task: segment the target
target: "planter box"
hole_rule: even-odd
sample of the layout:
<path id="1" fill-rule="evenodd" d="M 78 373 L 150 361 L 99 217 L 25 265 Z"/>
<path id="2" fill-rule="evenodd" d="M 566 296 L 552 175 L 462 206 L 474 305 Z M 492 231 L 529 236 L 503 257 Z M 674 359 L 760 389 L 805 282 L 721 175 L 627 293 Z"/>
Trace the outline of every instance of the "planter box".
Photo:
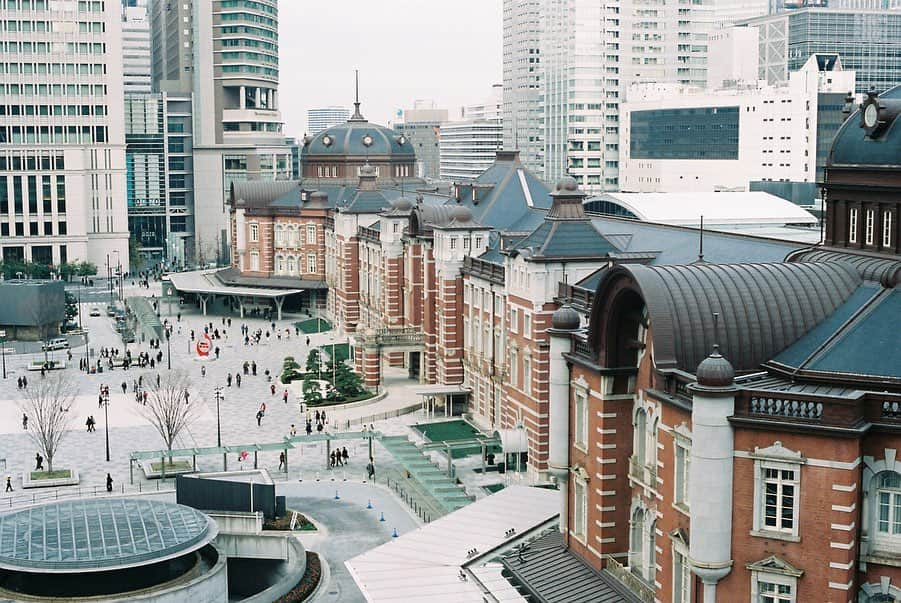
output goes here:
<path id="1" fill-rule="evenodd" d="M 74 485 L 79 484 L 79 476 L 77 471 L 73 469 L 63 469 L 69 471 L 69 476 L 49 479 L 32 479 L 30 471 L 24 473 L 22 479 L 23 482 L 22 487 L 25 489 L 31 488 L 54 487 Z M 54 471 L 61 471 L 59 469 Z"/>
<path id="2" fill-rule="evenodd" d="M 165 473 L 166 478 L 173 477 L 182 474 L 196 473 L 190 461 L 183 459 L 173 459 L 173 463 L 176 467 L 172 468 L 167 465 Z M 160 460 L 145 460 L 140 462 L 140 466 L 144 474 L 147 479 L 161 479 L 163 476 L 162 471 L 153 465 L 159 466 Z"/>
<path id="3" fill-rule="evenodd" d="M 48 363 L 48 367 L 47 370 L 61 370 L 66 368 L 66 363 L 61 361 L 56 361 L 52 363 Z M 42 362 L 33 362 L 28 365 L 27 370 L 32 371 L 40 371 L 45 364 Z"/>

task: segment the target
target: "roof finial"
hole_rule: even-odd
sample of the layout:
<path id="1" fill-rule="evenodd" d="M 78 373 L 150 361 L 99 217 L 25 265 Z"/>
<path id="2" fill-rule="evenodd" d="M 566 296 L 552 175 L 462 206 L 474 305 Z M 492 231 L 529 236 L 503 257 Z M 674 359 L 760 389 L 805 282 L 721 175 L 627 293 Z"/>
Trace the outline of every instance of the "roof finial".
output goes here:
<path id="1" fill-rule="evenodd" d="M 355 108 L 353 116 L 351 117 L 349 121 L 366 121 L 362 115 L 360 111 L 359 88 L 359 71 L 355 69 L 355 99 L 354 106 Z"/>
<path id="2" fill-rule="evenodd" d="M 698 262 L 704 262 L 703 251 L 703 242 L 704 226 L 704 222 L 703 215 L 701 215 L 700 218 L 699 246 Z M 714 317 L 718 316 L 716 313 Z"/>

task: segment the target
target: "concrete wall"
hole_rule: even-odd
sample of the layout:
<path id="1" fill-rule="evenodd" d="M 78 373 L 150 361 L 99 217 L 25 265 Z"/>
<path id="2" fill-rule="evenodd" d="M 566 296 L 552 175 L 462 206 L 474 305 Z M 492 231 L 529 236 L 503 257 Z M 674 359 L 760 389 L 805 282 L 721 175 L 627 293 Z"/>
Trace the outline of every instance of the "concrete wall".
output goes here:
<path id="1" fill-rule="evenodd" d="M 265 532 L 257 534 L 228 534 L 220 532 L 215 541 L 220 550 L 229 557 L 256 559 L 275 559 L 288 560 L 290 556 L 290 544 L 285 536 L 278 532 Z"/>

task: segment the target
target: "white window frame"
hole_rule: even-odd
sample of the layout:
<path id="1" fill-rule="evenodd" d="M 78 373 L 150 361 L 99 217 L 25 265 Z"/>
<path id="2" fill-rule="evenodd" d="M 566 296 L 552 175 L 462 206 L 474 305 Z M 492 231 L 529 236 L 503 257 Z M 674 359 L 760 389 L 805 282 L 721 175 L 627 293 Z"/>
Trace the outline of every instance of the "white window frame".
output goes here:
<path id="1" fill-rule="evenodd" d="M 518 333 L 518 308 L 514 307 L 510 307 L 510 325 L 509 329 L 511 333 Z"/>
<path id="2" fill-rule="evenodd" d="M 523 335 L 526 337 L 531 337 L 532 332 L 531 319 L 531 313 L 524 311 L 523 314 Z"/>
<path id="3" fill-rule="evenodd" d="M 901 487 L 885 487 L 880 485 L 883 477 L 889 474 L 899 475 L 893 471 L 883 471 L 874 476 L 873 486 L 872 529 L 873 548 L 878 551 L 901 552 Z M 880 512 L 884 495 L 889 497 L 887 526 L 888 532 L 882 530 L 882 520 Z"/>
<path id="4" fill-rule="evenodd" d="M 315 273 L 317 268 L 316 253 L 307 253 L 307 260 L 306 264 L 307 268 L 307 273 Z"/>
<path id="5" fill-rule="evenodd" d="M 306 240 L 307 244 L 316 244 L 316 228 L 315 224 L 307 224 L 306 229 Z"/>
<path id="6" fill-rule="evenodd" d="M 295 274 L 296 270 L 296 260 L 294 256 L 289 256 L 287 262 L 287 270 L 288 274 Z"/>
<path id="7" fill-rule="evenodd" d="M 522 387 L 522 391 L 527 394 L 531 395 L 532 367 L 532 361 L 531 356 L 527 353 L 523 353 L 523 363 L 522 376 L 523 382 Z"/>
<path id="8" fill-rule="evenodd" d="M 578 540 L 584 543 L 587 538 L 587 510 L 588 506 L 587 495 L 588 489 L 586 481 L 576 476 L 573 480 L 573 518 L 571 534 Z"/>
<path id="9" fill-rule="evenodd" d="M 255 272 L 260 270 L 260 254 L 256 251 L 250 251 L 250 270 Z"/>
<path id="10" fill-rule="evenodd" d="M 866 210 L 865 217 L 865 245 L 874 245 L 874 239 L 875 210 Z"/>
<path id="11" fill-rule="evenodd" d="M 285 259 L 281 256 L 276 256 L 276 274 L 285 274 Z"/>
<path id="12" fill-rule="evenodd" d="M 259 242 L 260 225 L 254 222 L 249 224 L 249 238 L 251 242 Z"/>
<path id="13" fill-rule="evenodd" d="M 518 350 L 512 349 L 510 352 L 510 383 L 515 387 L 519 388 L 518 378 L 519 374 L 518 365 Z"/>
<path id="14" fill-rule="evenodd" d="M 849 208 L 849 230 L 848 239 L 849 243 L 857 243 L 858 208 Z"/>
<path id="15" fill-rule="evenodd" d="M 751 571 L 751 599 L 752 603 L 796 603 L 797 599 L 797 578 L 779 574 Z M 780 586 L 786 586 L 790 588 L 790 594 L 782 598 L 767 598 L 767 592 L 761 592 L 761 584 L 765 584 L 772 585 L 778 588 Z"/>
<path id="16" fill-rule="evenodd" d="M 674 432 L 674 464 L 673 485 L 674 489 L 673 500 L 673 505 L 678 509 L 687 513 L 689 509 L 689 489 L 691 445 L 691 440 L 684 436 Z"/>
<path id="17" fill-rule="evenodd" d="M 574 394 L 574 446 L 587 453 L 588 443 L 588 431 L 589 415 L 588 410 L 589 406 L 588 399 L 588 391 L 584 388 L 576 386 Z"/>
<path id="18" fill-rule="evenodd" d="M 883 227 L 882 246 L 887 248 L 892 246 L 893 213 L 890 211 L 883 211 Z"/>
<path id="19" fill-rule="evenodd" d="M 689 559 L 688 551 L 683 543 L 674 541 L 672 548 L 673 570 L 673 586 L 672 599 L 673 603 L 691 603 L 692 585 L 693 581 Z"/>
<path id="20" fill-rule="evenodd" d="M 801 454 L 782 447 L 781 442 L 777 442 L 772 446 L 762 450 L 757 448 L 752 456 L 755 460 L 754 473 L 754 481 L 753 522 L 751 535 L 762 537 L 779 539 L 796 542 L 800 541 L 799 532 L 802 467 L 806 461 Z M 766 526 L 765 515 L 765 488 L 767 483 L 766 472 L 769 470 L 779 471 L 780 475 L 775 480 L 777 484 L 788 485 L 794 485 L 794 494 L 792 502 L 792 525 L 790 529 L 777 526 L 772 527 Z M 780 490 L 777 494 L 777 503 L 776 514 L 777 524 L 781 523 L 784 493 Z M 783 471 L 794 471 L 792 480 L 781 475 Z"/>

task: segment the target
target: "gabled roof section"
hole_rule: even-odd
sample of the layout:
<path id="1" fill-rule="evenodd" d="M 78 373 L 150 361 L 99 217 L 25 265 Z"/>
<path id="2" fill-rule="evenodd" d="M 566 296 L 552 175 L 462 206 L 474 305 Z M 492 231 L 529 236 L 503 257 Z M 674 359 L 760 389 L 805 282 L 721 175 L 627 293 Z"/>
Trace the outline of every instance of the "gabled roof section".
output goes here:
<path id="1" fill-rule="evenodd" d="M 590 221 L 546 221 L 525 238 L 517 243 L 510 253 L 514 255 L 528 252 L 531 261 L 552 261 L 556 259 L 574 260 L 579 259 L 589 260 L 602 258 L 619 250 L 599 232 Z"/>

